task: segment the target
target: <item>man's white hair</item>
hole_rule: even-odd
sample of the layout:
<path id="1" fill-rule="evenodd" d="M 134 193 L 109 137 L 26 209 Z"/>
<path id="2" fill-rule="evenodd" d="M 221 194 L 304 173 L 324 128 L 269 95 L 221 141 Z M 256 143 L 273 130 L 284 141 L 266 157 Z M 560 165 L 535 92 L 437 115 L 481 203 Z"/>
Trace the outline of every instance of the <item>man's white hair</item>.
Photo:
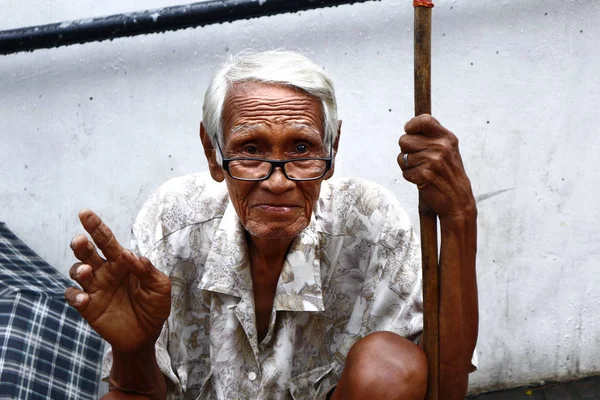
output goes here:
<path id="1" fill-rule="evenodd" d="M 337 107 L 332 80 L 324 70 L 306 57 L 300 54 L 288 51 L 264 51 L 266 52 L 243 53 L 230 57 L 215 74 L 206 92 L 203 107 L 203 121 L 204 125 L 213 145 L 223 146 L 223 123 L 222 119 L 224 100 L 233 84 L 240 82 L 260 82 L 286 86 L 300 89 L 319 99 L 322 105 L 322 110 L 324 118 L 324 146 L 328 149 L 338 135 Z M 220 156 L 217 152 L 217 158 L 220 163 Z"/>

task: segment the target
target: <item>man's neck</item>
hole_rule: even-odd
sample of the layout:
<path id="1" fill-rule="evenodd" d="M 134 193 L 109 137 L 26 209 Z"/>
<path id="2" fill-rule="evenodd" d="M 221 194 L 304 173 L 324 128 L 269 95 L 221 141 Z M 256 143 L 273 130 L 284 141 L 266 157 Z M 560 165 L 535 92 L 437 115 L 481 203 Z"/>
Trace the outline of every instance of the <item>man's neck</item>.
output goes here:
<path id="1" fill-rule="evenodd" d="M 250 260 L 252 274 L 252 278 L 254 285 L 258 284 L 263 285 L 276 284 L 283 267 L 288 251 L 294 239 L 263 239 L 247 234 L 248 249 L 248 253 Z"/>
<path id="2" fill-rule="evenodd" d="M 262 341 L 267 334 L 277 286 L 279 279 L 286 257 L 288 251 L 293 239 L 286 239 L 268 240 L 257 238 L 247 234 L 248 252 L 250 262 L 256 318 L 256 324 L 259 341 Z"/>

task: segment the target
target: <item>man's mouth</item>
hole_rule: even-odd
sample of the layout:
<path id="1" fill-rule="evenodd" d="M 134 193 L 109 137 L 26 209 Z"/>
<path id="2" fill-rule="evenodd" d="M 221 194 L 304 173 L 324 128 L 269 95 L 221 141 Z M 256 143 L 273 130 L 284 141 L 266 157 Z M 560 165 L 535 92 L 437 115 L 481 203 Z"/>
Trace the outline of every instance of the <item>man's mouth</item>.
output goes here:
<path id="1" fill-rule="evenodd" d="M 285 213 L 290 212 L 298 208 L 299 208 L 299 206 L 290 204 L 260 204 L 258 205 L 254 206 L 260 210 L 271 213 Z"/>

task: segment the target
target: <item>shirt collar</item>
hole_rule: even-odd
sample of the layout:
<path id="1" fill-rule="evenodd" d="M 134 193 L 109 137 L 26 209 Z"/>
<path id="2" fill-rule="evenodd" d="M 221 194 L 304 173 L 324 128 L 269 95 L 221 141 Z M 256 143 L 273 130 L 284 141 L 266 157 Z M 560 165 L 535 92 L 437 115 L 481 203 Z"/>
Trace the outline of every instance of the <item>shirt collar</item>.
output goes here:
<path id="1" fill-rule="evenodd" d="M 275 310 L 296 311 L 324 311 L 321 275 L 320 244 L 319 237 L 316 225 L 315 215 L 313 213 L 309 226 L 302 231 L 292 244 L 288 252 L 278 284 L 274 304 Z"/>
<path id="2" fill-rule="evenodd" d="M 246 242 L 245 231 L 231 202 L 229 202 L 222 219 L 216 231 L 207 257 L 203 274 L 199 285 L 200 289 L 232 295 L 241 298 L 246 298 L 253 301 L 253 295 L 251 274 Z M 321 264 L 319 246 L 319 236 L 315 217 L 313 213 L 309 226 L 302 231 L 292 244 L 288 252 L 278 284 L 274 301 L 274 308 L 278 311 L 324 311 L 321 277 Z"/>
<path id="3" fill-rule="evenodd" d="M 232 295 L 241 298 L 253 299 L 251 274 L 244 229 L 231 202 L 229 202 L 219 225 L 214 235 L 206 261 L 204 271 L 199 285 L 200 289 Z"/>

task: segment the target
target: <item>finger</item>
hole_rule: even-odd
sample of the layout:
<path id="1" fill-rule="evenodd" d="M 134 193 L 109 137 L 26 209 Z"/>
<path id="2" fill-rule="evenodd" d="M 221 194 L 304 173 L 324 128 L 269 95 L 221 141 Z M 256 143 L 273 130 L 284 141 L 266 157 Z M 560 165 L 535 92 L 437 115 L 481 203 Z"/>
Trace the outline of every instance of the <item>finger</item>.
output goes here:
<path id="1" fill-rule="evenodd" d="M 398 157 L 398 161 L 403 171 L 416 168 L 426 170 L 431 173 L 431 176 L 441 180 L 453 181 L 453 174 L 456 170 L 456 166 L 452 163 L 456 161 L 446 153 L 437 149 L 429 149 L 413 153 L 400 153 Z M 408 160 L 408 164 L 404 162 Z"/>
<path id="2" fill-rule="evenodd" d="M 397 161 L 401 169 L 404 170 L 410 167 L 410 161 L 408 160 L 409 156 L 409 153 L 404 153 L 402 152 L 398 154 Z"/>
<path id="3" fill-rule="evenodd" d="M 77 310 L 83 316 L 87 307 L 89 303 L 89 295 L 79 289 L 72 287 L 68 287 L 65 292 L 65 298 L 71 306 Z"/>
<path id="4" fill-rule="evenodd" d="M 93 270 L 91 266 L 87 264 L 80 263 L 76 263 L 69 269 L 69 276 L 74 280 L 81 286 L 84 291 L 87 291 L 93 279 Z"/>
<path id="5" fill-rule="evenodd" d="M 116 261 L 120 256 L 123 250 L 123 248 L 117 240 L 108 226 L 92 211 L 88 209 L 80 210 L 79 217 L 84 228 L 91 236 L 94 242 L 103 253 L 107 260 L 112 261 Z"/>
<path id="6" fill-rule="evenodd" d="M 403 177 L 408 181 L 416 185 L 419 191 L 423 190 L 429 182 L 429 172 L 428 170 L 413 168 L 409 168 L 407 169 L 403 169 Z"/>
<path id="7" fill-rule="evenodd" d="M 93 243 L 84 235 L 80 234 L 80 235 L 75 236 L 71 242 L 70 246 L 74 253 L 75 257 L 83 263 L 88 264 L 95 270 L 101 267 L 105 261 L 98 253 Z"/>
<path id="8" fill-rule="evenodd" d="M 421 134 L 427 136 L 433 137 L 437 137 L 449 134 L 451 132 L 441 125 L 435 118 L 428 114 L 422 114 L 415 117 L 410 120 L 405 124 L 404 129 L 407 134 Z"/>
<path id="9" fill-rule="evenodd" d="M 425 150 L 435 144 L 435 141 L 440 139 L 433 139 L 429 137 L 423 135 L 409 134 L 405 134 L 400 137 L 399 142 L 398 142 L 402 152 L 407 153 L 413 153 Z"/>
<path id="10" fill-rule="evenodd" d="M 415 168 L 423 165 L 427 160 L 427 156 L 426 151 L 420 151 L 418 152 L 408 153 L 402 152 L 398 155 L 397 160 L 399 165 L 403 171 L 409 169 Z"/>
<path id="11" fill-rule="evenodd" d="M 403 135 L 399 141 L 402 153 L 426 153 L 432 155 L 432 158 L 442 158 L 447 160 L 450 162 L 458 162 L 460 158 L 460 154 L 458 148 L 458 139 L 451 133 L 443 137 L 434 138 L 422 135 Z"/>
<path id="12" fill-rule="evenodd" d="M 159 293 L 170 294 L 170 281 L 168 277 L 153 266 L 153 264 L 145 257 L 139 257 L 135 255 L 129 250 L 125 250 L 122 256 L 125 263 L 130 266 L 132 272 L 138 279 L 141 286 L 148 289 Z"/>
<path id="13" fill-rule="evenodd" d="M 446 177 L 439 174 L 441 173 L 431 168 L 429 160 L 422 160 L 419 166 L 411 168 L 403 169 L 403 177 L 408 181 L 416 185 L 420 191 L 429 191 L 427 192 L 435 191 L 448 194 L 453 192 L 450 183 Z"/>

